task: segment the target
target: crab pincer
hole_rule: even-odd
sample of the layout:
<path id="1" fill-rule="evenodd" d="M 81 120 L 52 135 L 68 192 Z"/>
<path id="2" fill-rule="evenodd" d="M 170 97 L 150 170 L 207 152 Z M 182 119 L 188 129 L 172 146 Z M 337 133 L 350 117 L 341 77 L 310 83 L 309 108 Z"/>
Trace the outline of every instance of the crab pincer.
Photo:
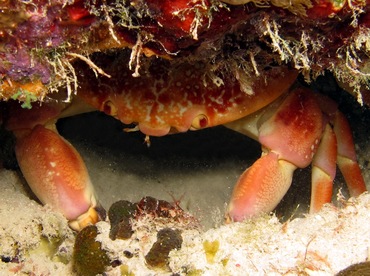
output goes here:
<path id="1" fill-rule="evenodd" d="M 71 228 L 78 231 L 90 224 L 96 223 L 99 219 L 99 214 L 96 209 L 97 203 L 87 169 L 81 157 L 73 146 L 56 132 L 41 125 L 38 125 L 31 130 L 18 136 L 15 150 L 17 159 L 22 172 L 32 190 L 40 201 L 44 204 L 49 204 L 53 209 L 62 213 L 69 221 Z"/>
<path id="2" fill-rule="evenodd" d="M 263 150 L 262 157 L 243 173 L 235 187 L 231 199 L 228 214 L 230 220 L 239 221 L 272 211 L 285 195 L 292 182 L 293 173 L 296 168 L 303 168 L 312 163 L 312 186 L 310 210 L 311 213 L 319 211 L 324 204 L 331 202 L 332 193 L 337 163 L 344 176 L 351 195 L 357 196 L 366 191 L 366 186 L 356 159 L 355 151 L 351 132 L 347 121 L 330 100 L 316 97 L 312 92 L 304 88 L 297 88 L 284 98 L 267 108 L 227 126 L 255 138 L 261 143 Z M 325 104 L 319 101 L 324 100 Z"/>

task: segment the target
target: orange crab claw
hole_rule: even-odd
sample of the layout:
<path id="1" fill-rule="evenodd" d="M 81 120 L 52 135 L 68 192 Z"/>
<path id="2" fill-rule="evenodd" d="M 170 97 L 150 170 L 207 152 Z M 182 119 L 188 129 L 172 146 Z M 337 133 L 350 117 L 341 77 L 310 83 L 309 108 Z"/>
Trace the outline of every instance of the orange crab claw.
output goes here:
<path id="1" fill-rule="evenodd" d="M 238 221 L 264 213 L 272 211 L 280 201 L 290 186 L 293 172 L 297 167 L 304 168 L 312 162 L 312 185 L 311 212 L 316 212 L 326 203 L 331 201 L 333 181 L 336 169 L 337 147 L 336 136 L 329 124 L 323 125 L 327 121 L 315 97 L 306 89 L 298 88 L 287 97 L 271 107 L 256 115 L 252 115 L 253 119 L 247 118 L 238 122 L 245 125 L 231 128 L 240 131 L 257 139 L 269 153 L 260 159 L 249 169 L 240 178 L 234 190 L 229 209 L 229 215 L 232 220 Z M 350 139 L 345 145 L 340 146 L 349 157 L 343 163 L 351 163 L 354 157 L 354 153 L 346 148 L 354 145 Z M 351 138 L 349 130 L 340 140 Z M 337 123 L 340 130 L 346 121 Z"/>
<path id="2" fill-rule="evenodd" d="M 257 214 L 269 212 L 278 204 L 289 188 L 292 180 L 293 173 L 296 167 L 292 164 L 283 160 L 279 160 L 279 156 L 275 153 L 271 152 L 259 159 L 248 169 L 241 175 L 234 189 L 229 206 L 228 216 L 227 220 L 237 221 L 241 221 L 246 218 L 251 217 Z"/>
<path id="3" fill-rule="evenodd" d="M 239 180 L 233 193 L 229 210 L 229 215 L 232 220 L 239 221 L 249 217 L 272 211 L 277 205 L 290 187 L 294 170 L 298 167 L 302 168 L 309 165 L 318 147 L 323 130 L 323 116 L 320 107 L 315 99 L 308 90 L 302 88 L 298 88 L 278 103 L 258 114 L 257 121 L 253 124 L 256 129 L 251 131 L 258 140 L 269 153 L 261 158 L 249 169 L 242 176 Z M 315 176 L 319 182 L 321 177 L 321 169 L 315 169 Z M 244 122 L 241 119 L 240 123 L 247 125 L 246 130 L 250 125 L 250 119 L 246 118 Z M 244 127 L 233 128 L 240 131 Z M 238 195 L 245 195 L 243 199 Z M 255 117 L 254 113 L 250 116 Z M 248 134 L 245 130 L 243 133 Z M 319 164 L 319 160 L 315 163 Z"/>
<path id="4" fill-rule="evenodd" d="M 80 230 L 91 223 L 95 223 L 99 220 L 99 216 L 96 210 L 97 204 L 87 170 L 80 156 L 73 146 L 55 132 L 38 124 L 32 131 L 24 134 L 18 134 L 16 146 L 16 155 L 20 168 L 32 190 L 43 204 L 49 204 L 56 210 L 61 212 L 70 222 L 71 229 Z"/>
<path id="5" fill-rule="evenodd" d="M 328 99 L 312 95 L 307 89 L 298 88 L 284 99 L 268 108 L 239 121 L 226 126 L 257 139 L 261 143 L 268 153 L 255 162 L 239 179 L 233 193 L 228 214 L 231 220 L 238 221 L 264 213 L 268 212 L 273 210 L 285 194 L 291 183 L 293 171 L 298 167 L 302 168 L 308 166 L 312 161 L 312 187 L 310 213 L 317 212 L 326 203 L 331 202 L 333 183 L 335 176 L 337 163 L 344 176 L 351 195 L 356 196 L 367 190 L 356 157 L 352 137 L 349 125 L 343 114 L 338 111 L 336 105 Z"/>

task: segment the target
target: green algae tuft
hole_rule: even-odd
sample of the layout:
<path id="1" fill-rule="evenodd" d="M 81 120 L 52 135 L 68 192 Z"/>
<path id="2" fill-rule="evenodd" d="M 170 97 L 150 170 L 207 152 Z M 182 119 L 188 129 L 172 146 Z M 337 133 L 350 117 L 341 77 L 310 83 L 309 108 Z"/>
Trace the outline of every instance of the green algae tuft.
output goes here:
<path id="1" fill-rule="evenodd" d="M 168 263 L 169 255 L 170 251 L 174 249 L 180 249 L 182 244 L 182 238 L 180 230 L 168 228 L 165 228 L 160 230 L 157 234 L 157 241 L 155 242 L 145 258 L 147 265 L 153 268 L 166 268 Z"/>
<path id="2" fill-rule="evenodd" d="M 101 243 L 95 240 L 98 234 L 98 230 L 96 226 L 92 225 L 85 228 L 77 235 L 74 247 L 73 258 L 73 267 L 77 274 L 81 276 L 93 276 L 104 273 L 106 269 L 106 267 L 110 264 L 110 260 L 107 254 L 108 253 L 101 248 Z"/>
<path id="3" fill-rule="evenodd" d="M 131 221 L 133 219 L 137 209 L 136 204 L 130 202 L 125 200 L 121 200 L 112 204 L 108 212 L 108 216 L 111 224 L 111 229 L 109 235 L 110 239 L 114 240 L 119 239 L 128 239 L 132 236 L 133 232 Z"/>

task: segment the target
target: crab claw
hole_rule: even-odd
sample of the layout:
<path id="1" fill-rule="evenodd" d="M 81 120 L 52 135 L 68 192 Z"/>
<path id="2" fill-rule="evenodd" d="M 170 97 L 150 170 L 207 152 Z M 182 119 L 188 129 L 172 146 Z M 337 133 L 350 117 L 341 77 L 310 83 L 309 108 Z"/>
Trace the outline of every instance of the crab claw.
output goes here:
<path id="1" fill-rule="evenodd" d="M 257 139 L 263 146 L 267 150 L 268 154 L 263 156 L 258 160 L 241 176 L 236 185 L 232 196 L 228 214 L 231 220 L 238 221 L 264 213 L 272 211 L 277 205 L 290 187 L 292 180 L 292 174 L 297 167 L 303 168 L 309 165 L 316 150 L 323 130 L 323 116 L 321 110 L 314 97 L 310 95 L 311 92 L 305 89 L 296 89 L 294 92 L 289 94 L 286 98 L 257 114 L 253 114 L 234 125 L 227 125 L 234 129 Z"/>
<path id="2" fill-rule="evenodd" d="M 37 125 L 32 131 L 18 135 L 15 151 L 18 162 L 22 172 L 34 193 L 43 204 L 48 204 L 56 210 L 61 212 L 68 220 L 71 228 L 78 231 L 90 224 L 96 223 L 99 219 L 99 213 L 96 211 L 97 203 L 86 167 L 80 156 L 73 146 L 54 131 L 46 128 L 41 125 Z"/>
<path id="3" fill-rule="evenodd" d="M 228 220 L 237 221 L 241 221 L 246 218 L 251 217 L 257 214 L 269 212 L 278 204 L 289 188 L 292 180 L 293 173 L 297 166 L 283 160 L 279 160 L 278 154 L 271 152 L 259 159 L 241 175 L 233 191 L 230 204 L 229 205 Z"/>
<path id="4" fill-rule="evenodd" d="M 303 88 L 298 88 L 285 98 L 265 109 L 226 126 L 256 139 L 261 143 L 268 153 L 264 155 L 242 174 L 234 189 L 229 207 L 229 220 L 238 221 L 264 213 L 272 211 L 277 205 L 290 187 L 293 172 L 297 167 L 303 168 L 312 163 L 312 186 L 310 210 L 311 213 L 317 212 L 325 203 L 331 202 L 333 183 L 336 172 L 336 162 L 343 174 L 350 192 L 351 196 L 357 196 L 366 191 L 366 186 L 357 161 L 352 137 L 349 125 L 343 114 L 338 111 L 336 105 L 331 101 L 323 97 L 313 96 L 311 92 Z"/>

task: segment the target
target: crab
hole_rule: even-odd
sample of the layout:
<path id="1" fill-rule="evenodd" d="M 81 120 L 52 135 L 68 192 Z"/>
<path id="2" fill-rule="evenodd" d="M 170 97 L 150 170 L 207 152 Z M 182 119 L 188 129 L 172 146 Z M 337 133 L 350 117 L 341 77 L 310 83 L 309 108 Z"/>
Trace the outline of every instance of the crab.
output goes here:
<path id="1" fill-rule="evenodd" d="M 310 211 L 315 212 L 331 200 L 333 183 L 337 163 L 344 176 L 351 195 L 355 197 L 367 190 L 357 161 L 350 129 L 347 121 L 333 101 L 296 83 L 297 71 L 284 66 L 271 66 L 245 87 L 231 74 L 205 75 L 207 64 L 199 61 L 186 63 L 153 58 L 149 58 L 145 71 L 138 77 L 133 77 L 128 65 L 129 55 L 121 54 L 98 54 L 94 62 L 111 77 L 96 76 L 88 65 L 81 61 L 74 64 L 79 77 L 79 90 L 70 105 L 55 98 L 33 106 L 31 110 L 21 108 L 14 102 L 9 105 L 9 116 L 4 121 L 6 128 L 14 132 L 16 139 L 15 153 L 22 173 L 33 191 L 43 204 L 48 204 L 65 215 L 73 229 L 78 230 L 99 220 L 98 202 L 84 162 L 72 145 L 58 134 L 55 123 L 59 118 L 96 109 L 116 118 L 125 124 L 136 123 L 135 127 L 127 131 L 140 131 L 147 136 L 161 136 L 222 125 L 244 134 L 258 141 L 262 146 L 262 156 L 242 174 L 233 191 L 227 214 L 228 220 L 239 221 L 272 211 L 282 198 L 291 184 L 294 169 L 307 167 L 312 162 L 312 191 Z"/>

